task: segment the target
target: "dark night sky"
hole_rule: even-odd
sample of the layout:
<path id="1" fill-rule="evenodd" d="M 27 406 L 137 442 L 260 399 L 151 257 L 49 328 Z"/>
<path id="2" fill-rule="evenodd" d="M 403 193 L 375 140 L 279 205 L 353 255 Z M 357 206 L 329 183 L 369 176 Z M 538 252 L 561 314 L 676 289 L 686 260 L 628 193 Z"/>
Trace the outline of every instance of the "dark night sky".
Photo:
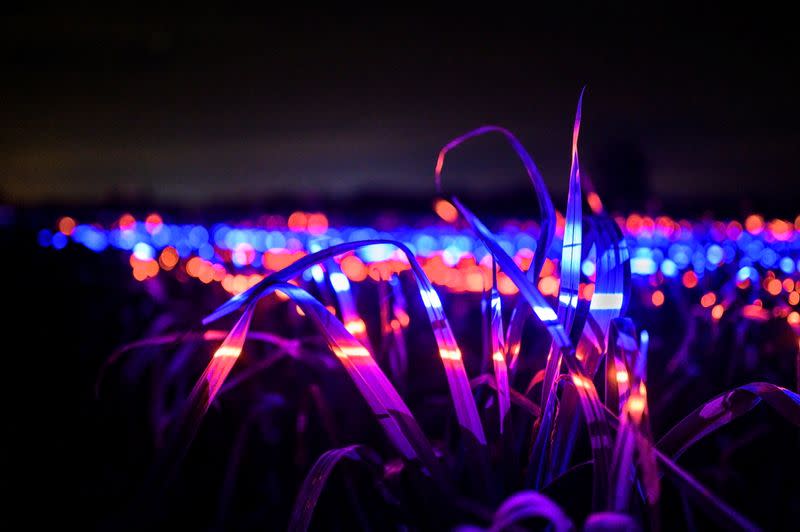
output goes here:
<path id="1" fill-rule="evenodd" d="M 571 121 L 580 87 L 587 84 L 581 151 L 586 172 L 602 174 L 609 154 L 622 145 L 623 158 L 641 156 L 656 195 L 666 199 L 780 194 L 783 199 L 800 197 L 795 161 L 799 140 L 795 102 L 796 32 L 787 13 L 722 15 L 712 10 L 685 9 L 676 13 L 635 13 L 621 7 L 611 11 L 585 11 L 579 15 L 541 13 L 531 17 L 510 9 L 503 17 L 403 16 L 387 21 L 341 14 L 337 17 L 232 18 L 216 13 L 178 17 L 67 17 L 23 15 L 5 18 L 0 29 L 4 81 L 0 90 L 0 197 L 17 204 L 48 201 L 95 202 L 111 196 L 149 197 L 162 202 L 199 203 L 291 193 L 343 196 L 363 191 L 431 195 L 433 165 L 439 147 L 454 136 L 485 123 L 498 123 L 515 131 L 534 156 L 553 192 L 563 192 L 568 168 Z M 457 152 L 448 184 L 473 191 L 510 190 L 526 183 L 512 152 L 497 139 L 486 139 Z"/>

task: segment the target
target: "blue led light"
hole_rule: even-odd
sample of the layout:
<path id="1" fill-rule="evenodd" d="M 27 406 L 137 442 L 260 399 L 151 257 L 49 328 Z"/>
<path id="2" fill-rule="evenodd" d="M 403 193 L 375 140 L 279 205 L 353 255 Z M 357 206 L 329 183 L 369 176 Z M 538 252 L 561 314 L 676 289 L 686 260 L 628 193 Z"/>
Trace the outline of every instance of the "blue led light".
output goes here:
<path id="1" fill-rule="evenodd" d="M 63 233 L 58 232 L 53 235 L 52 240 L 52 246 L 56 249 L 63 249 L 66 245 L 68 241 L 67 237 Z"/>
<path id="2" fill-rule="evenodd" d="M 535 251 L 536 245 L 536 240 L 531 236 L 525 233 L 520 233 L 516 239 L 516 246 L 517 250 L 525 248 Z"/>
<path id="3" fill-rule="evenodd" d="M 650 257 L 635 257 L 630 260 L 631 270 L 632 274 L 645 275 L 649 275 L 655 273 L 657 269 L 656 264 Z"/>
<path id="4" fill-rule="evenodd" d="M 231 260 L 234 266 L 241 267 L 248 266 L 254 258 L 255 254 L 253 248 L 248 244 L 243 242 L 238 244 L 232 253 Z"/>
<path id="5" fill-rule="evenodd" d="M 457 248 L 462 252 L 469 252 L 472 248 L 472 240 L 464 235 L 458 235 L 453 241 L 453 245 Z M 388 238 L 392 238 L 392 235 L 388 235 Z"/>
<path id="6" fill-rule="evenodd" d="M 208 242 L 209 237 L 209 233 L 204 227 L 200 226 L 195 226 L 189 231 L 188 238 L 189 244 L 196 248 L 198 248 L 204 244 Z"/>
<path id="7" fill-rule="evenodd" d="M 451 246 L 452 247 L 445 248 L 442 252 L 442 260 L 446 265 L 451 267 L 455 266 L 458 262 L 458 258 L 459 258 L 457 250 L 453 251 L 455 249 Z"/>
<path id="8" fill-rule="evenodd" d="M 213 246 L 212 247 L 209 243 L 205 243 L 200 245 L 198 249 L 198 256 L 206 260 L 210 260 L 214 257 L 215 253 Z"/>
<path id="9" fill-rule="evenodd" d="M 737 272 L 736 277 L 737 281 L 740 282 L 750 278 L 753 274 L 752 268 L 748 266 L 744 266 Z"/>
<path id="10" fill-rule="evenodd" d="M 692 256 L 692 264 L 694 269 L 698 275 L 705 269 L 706 261 L 706 257 L 702 250 L 697 250 Z"/>
<path id="11" fill-rule="evenodd" d="M 589 260 L 584 260 L 581 266 L 581 271 L 586 277 L 590 277 L 595 274 L 596 270 L 596 266 L 594 262 Z"/>
<path id="12" fill-rule="evenodd" d="M 105 234 L 101 231 L 91 228 L 90 227 L 83 238 L 83 244 L 89 249 L 95 252 L 102 252 L 108 245 L 108 240 Z"/>
<path id="13" fill-rule="evenodd" d="M 191 256 L 192 250 L 188 243 L 185 241 L 180 241 L 175 244 L 175 247 L 178 253 L 179 257 L 183 258 L 187 258 Z"/>
<path id="14" fill-rule="evenodd" d="M 729 243 L 725 243 L 723 246 L 723 255 L 724 261 L 729 263 L 734 261 L 736 254 L 736 250 L 735 246 Z"/>
<path id="15" fill-rule="evenodd" d="M 764 248 L 761 253 L 760 260 L 761 263 L 764 267 L 771 268 L 775 263 L 778 259 L 777 253 L 770 248 Z"/>
<path id="16" fill-rule="evenodd" d="M 293 251 L 298 251 L 303 249 L 303 242 L 294 236 L 287 238 L 286 245 L 286 249 Z"/>
<path id="17" fill-rule="evenodd" d="M 119 247 L 123 249 L 129 250 L 133 249 L 134 245 L 138 242 L 137 234 L 132 230 L 117 231 L 118 238 L 117 242 Z"/>
<path id="18" fill-rule="evenodd" d="M 723 258 L 723 251 L 721 247 L 717 244 L 713 244 L 709 246 L 706 252 L 706 257 L 710 263 L 716 265 L 720 263 Z"/>
<path id="19" fill-rule="evenodd" d="M 234 229 L 227 232 L 224 241 L 224 246 L 229 249 L 234 249 L 240 244 L 246 242 L 246 237 L 244 231 Z"/>
<path id="20" fill-rule="evenodd" d="M 259 252 L 263 252 L 267 250 L 266 239 L 268 238 L 268 234 L 266 230 L 256 230 L 251 236 L 251 243 L 255 250 Z"/>
<path id="21" fill-rule="evenodd" d="M 139 242 L 134 245 L 133 250 L 134 256 L 140 260 L 152 260 L 155 255 L 154 249 L 150 245 L 143 242 Z"/>
<path id="22" fill-rule="evenodd" d="M 676 277 L 678 270 L 677 266 L 673 260 L 669 259 L 665 259 L 661 264 L 660 268 L 662 273 L 667 277 Z"/>
<path id="23" fill-rule="evenodd" d="M 214 228 L 213 233 L 214 237 L 214 241 L 216 245 L 221 247 L 225 245 L 225 241 L 227 234 L 232 230 L 226 225 L 219 225 Z"/>
<path id="24" fill-rule="evenodd" d="M 268 233 L 265 239 L 265 244 L 267 249 L 282 248 L 286 247 L 286 239 L 283 234 L 278 231 L 272 231 Z"/>
<path id="25" fill-rule="evenodd" d="M 349 241 L 358 241 L 363 240 L 374 239 L 378 237 L 377 233 L 374 229 L 368 228 L 358 228 L 350 233 L 349 237 Z"/>
<path id="26" fill-rule="evenodd" d="M 52 239 L 52 235 L 50 231 L 46 229 L 43 229 L 38 232 L 37 238 L 39 245 L 43 247 L 47 247 L 51 245 Z"/>
<path id="27" fill-rule="evenodd" d="M 758 240 L 753 240 L 746 245 L 746 252 L 748 256 L 754 260 L 758 260 L 761 256 L 764 246 L 762 242 Z"/>
<path id="28" fill-rule="evenodd" d="M 359 254 L 364 261 L 371 262 L 376 262 L 388 259 L 394 251 L 394 247 L 387 244 L 377 244 L 368 246 L 359 250 Z"/>
<path id="29" fill-rule="evenodd" d="M 418 251 L 420 255 L 425 256 L 429 256 L 437 246 L 437 243 L 432 236 L 426 234 L 422 234 L 417 237 L 415 241 L 416 246 Z"/>
<path id="30" fill-rule="evenodd" d="M 169 244 L 172 234 L 172 230 L 166 225 L 162 225 L 151 235 L 151 240 L 154 246 L 161 248 L 165 247 Z"/>
<path id="31" fill-rule="evenodd" d="M 690 247 L 680 244 L 672 244 L 668 250 L 668 256 L 675 262 L 678 267 L 682 269 L 686 267 L 689 263 L 689 255 Z"/>

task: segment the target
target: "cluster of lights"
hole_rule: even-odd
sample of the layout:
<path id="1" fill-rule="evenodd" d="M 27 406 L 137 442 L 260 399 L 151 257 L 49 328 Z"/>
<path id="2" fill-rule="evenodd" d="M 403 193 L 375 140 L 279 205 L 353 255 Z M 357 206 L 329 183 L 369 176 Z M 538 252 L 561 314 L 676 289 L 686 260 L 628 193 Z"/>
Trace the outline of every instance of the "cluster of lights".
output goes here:
<path id="1" fill-rule="evenodd" d="M 62 249 L 71 241 L 98 253 L 110 247 L 129 252 L 133 277 L 141 281 L 157 276 L 159 272 L 176 270 L 207 284 L 217 281 L 228 293 L 238 294 L 262 279 L 264 275 L 281 269 L 307 254 L 342 242 L 382 238 L 401 241 L 414 252 L 432 282 L 452 292 L 482 292 L 492 285 L 492 259 L 488 252 L 470 231 L 449 225 L 458 220 L 458 211 L 444 199 L 434 203 L 434 211 L 447 223 L 432 223 L 423 228 L 402 225 L 385 232 L 370 227 L 332 226 L 325 214 L 296 211 L 287 217 L 277 215 L 263 216 L 252 223 L 207 225 L 167 223 L 156 213 L 139 220 L 126 213 L 109 227 L 79 223 L 68 215 L 57 221 L 55 230 L 43 229 L 38 235 L 41 246 Z M 633 214 L 615 219 L 629 243 L 631 271 L 637 284 L 648 287 L 649 301 L 655 308 L 665 304 L 673 286 L 683 287 L 716 320 L 724 315 L 730 298 L 722 292 L 730 287 L 750 295 L 742 314 L 751 319 L 767 319 L 766 300 L 773 313 L 800 327 L 800 315 L 796 309 L 800 301 L 800 216 L 793 222 L 752 215 L 741 222 L 675 220 L 666 216 L 652 217 Z M 380 280 L 410 268 L 405 257 L 390 245 L 377 244 L 337 258 L 340 270 L 351 281 Z M 529 266 L 535 251 L 537 226 L 532 222 L 506 221 L 496 234 L 499 243 L 523 269 Z M 558 260 L 565 219 L 558 214 L 555 243 L 538 279 L 538 289 L 548 297 L 559 293 Z M 594 291 L 595 263 L 587 258 L 581 268 L 585 282 L 579 285 L 579 298 L 590 299 Z M 502 272 L 496 277 L 499 293 L 512 296 L 518 289 Z M 312 281 L 314 268 L 304 274 Z"/>
<path id="2" fill-rule="evenodd" d="M 743 223 L 714 221 L 691 222 L 684 220 L 677 222 L 666 217 L 651 218 L 634 215 L 616 218 L 632 246 L 631 268 L 633 273 L 647 280 L 651 287 L 650 302 L 654 307 L 661 307 L 667 301 L 668 287 L 677 285 L 687 290 L 692 298 L 716 320 L 720 320 L 732 304 L 745 300 L 740 314 L 748 319 L 765 320 L 772 316 L 784 318 L 793 326 L 800 327 L 800 313 L 796 310 L 800 300 L 800 215 L 793 222 L 777 219 L 767 222 L 762 216 L 754 214 L 747 217 Z M 673 278 L 676 282 L 665 284 Z"/>

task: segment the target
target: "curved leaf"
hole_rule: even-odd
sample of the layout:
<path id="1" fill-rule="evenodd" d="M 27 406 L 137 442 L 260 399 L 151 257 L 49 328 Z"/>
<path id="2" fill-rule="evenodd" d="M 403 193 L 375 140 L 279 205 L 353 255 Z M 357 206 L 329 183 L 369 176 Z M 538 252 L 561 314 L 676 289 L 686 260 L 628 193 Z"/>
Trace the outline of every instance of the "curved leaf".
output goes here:
<path id="1" fill-rule="evenodd" d="M 772 384 L 761 382 L 754 382 L 734 389 L 719 395 L 698 408 L 669 430 L 657 443 L 658 449 L 676 459 L 695 443 L 706 436 L 756 407 L 762 400 L 792 424 L 800 426 L 800 396 L 792 391 Z"/>
<path id="2" fill-rule="evenodd" d="M 470 139 L 484 134 L 496 132 L 505 136 L 521 160 L 534 187 L 540 212 L 540 219 L 539 233 L 532 263 L 527 272 L 528 277 L 533 283 L 538 278 L 551 246 L 556 226 L 556 218 L 555 209 L 545 183 L 532 158 L 518 139 L 508 130 L 498 126 L 488 125 L 476 129 L 456 138 L 443 147 L 438 155 L 434 178 L 436 185 L 437 193 L 442 194 L 441 178 L 446 155 L 453 149 Z M 530 314 L 530 310 L 522 301 L 518 301 L 510 318 L 507 343 L 509 347 L 511 356 L 511 367 L 514 367 L 520 346 L 519 342 L 524 324 Z"/>
<path id="3" fill-rule="evenodd" d="M 227 336 L 228 332 L 223 330 L 210 329 L 203 332 L 188 332 L 157 336 L 144 339 L 126 344 L 116 349 L 103 363 L 99 370 L 95 383 L 95 396 L 99 397 L 101 384 L 109 367 L 113 365 L 124 355 L 131 351 L 146 347 L 154 347 L 178 342 L 199 340 L 205 342 L 210 342 L 222 340 Z M 299 355 L 300 340 L 287 339 L 272 333 L 257 331 L 250 331 L 247 336 L 248 340 L 257 341 L 277 346 L 292 356 Z"/>
<path id="4" fill-rule="evenodd" d="M 448 152 L 470 139 L 488 133 L 495 132 L 500 133 L 506 137 L 521 160 L 534 187 L 540 211 L 540 228 L 534 260 L 529 271 L 530 279 L 535 280 L 538 276 L 544 262 L 552 241 L 556 225 L 555 209 L 545 183 L 531 156 L 520 142 L 511 132 L 504 128 L 492 125 L 486 125 L 469 132 L 451 141 L 440 150 L 435 170 L 435 180 L 437 192 L 442 195 L 441 178 L 445 158 Z"/>
<path id="5" fill-rule="evenodd" d="M 266 277 L 246 291 L 232 297 L 203 320 L 204 325 L 210 323 L 261 297 L 276 283 L 285 282 L 318 263 L 342 254 L 372 245 L 383 244 L 396 247 L 407 259 L 415 279 L 438 345 L 440 358 L 445 370 L 459 425 L 466 431 L 482 446 L 487 443 L 474 399 L 470 393 L 468 380 L 459 348 L 443 310 L 440 298 L 420 265 L 408 247 L 397 241 L 385 239 L 375 239 L 340 244 L 303 257 L 285 268 Z"/>
<path id="6" fill-rule="evenodd" d="M 706 514 L 724 529 L 751 530 L 758 530 L 755 524 L 735 510 L 700 483 L 693 476 L 683 469 L 668 456 L 656 448 L 652 448 L 657 462 L 661 464 L 663 473 L 681 490 L 683 494 L 691 498 L 705 510 Z M 616 429 L 619 425 L 619 421 L 615 414 L 607 408 L 605 408 L 606 417 L 609 422 L 609 426 Z"/>
<path id="7" fill-rule="evenodd" d="M 544 519 L 550 522 L 556 532 L 566 532 L 574 529 L 571 521 L 558 505 L 545 495 L 532 491 L 523 491 L 515 494 L 504 501 L 495 514 L 489 532 L 498 532 L 512 528 L 516 524 L 528 519 Z"/>
<path id="8" fill-rule="evenodd" d="M 622 513 L 610 512 L 597 512 L 589 516 L 584 524 L 584 532 L 634 532 L 642 530 L 639 524 L 630 516 Z"/>
<path id="9" fill-rule="evenodd" d="M 327 340 L 330 348 L 336 355 L 378 419 L 390 440 L 400 453 L 408 460 L 419 460 L 432 473 L 437 470 L 436 460 L 431 446 L 410 411 L 389 380 L 363 345 L 358 342 L 340 321 L 306 291 L 290 283 L 274 283 L 263 294 L 277 290 L 281 291 L 302 308 L 304 312 L 314 323 Z"/>
<path id="10" fill-rule="evenodd" d="M 295 532 L 308 531 L 318 501 L 327 482 L 337 465 L 346 460 L 366 465 L 375 471 L 375 476 L 379 474 L 380 459 L 374 452 L 362 445 L 352 445 L 338 449 L 330 450 L 322 454 L 316 461 L 307 475 L 297 495 L 288 526 L 288 530 Z"/>

